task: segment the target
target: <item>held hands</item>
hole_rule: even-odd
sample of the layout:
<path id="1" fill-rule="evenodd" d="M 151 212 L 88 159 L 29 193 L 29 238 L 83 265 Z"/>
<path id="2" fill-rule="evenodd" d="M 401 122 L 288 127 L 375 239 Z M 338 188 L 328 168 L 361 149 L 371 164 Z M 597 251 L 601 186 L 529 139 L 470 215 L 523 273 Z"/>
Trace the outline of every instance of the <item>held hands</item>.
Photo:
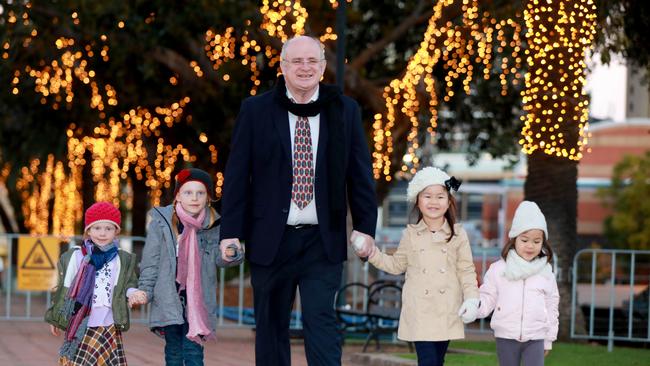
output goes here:
<path id="1" fill-rule="evenodd" d="M 370 236 L 366 234 L 353 230 L 350 237 L 350 241 L 356 254 L 361 258 L 369 258 L 373 256 L 377 250 L 374 239 Z"/>
<path id="2" fill-rule="evenodd" d="M 237 252 L 241 252 L 241 245 L 239 239 L 235 238 L 231 238 L 229 239 L 225 239 L 221 240 L 219 246 L 221 254 L 221 258 L 226 262 L 232 262 L 237 255 Z"/>
<path id="3" fill-rule="evenodd" d="M 467 324 L 472 322 L 476 320 L 478 313 L 478 309 L 480 302 L 480 300 L 476 298 L 471 298 L 465 300 L 460 307 L 458 313 L 464 323 Z"/>
<path id="4" fill-rule="evenodd" d="M 145 304 L 149 301 L 145 292 L 141 290 L 137 290 L 132 293 L 128 297 L 128 302 L 129 308 L 131 308 L 135 305 L 143 305 Z"/>

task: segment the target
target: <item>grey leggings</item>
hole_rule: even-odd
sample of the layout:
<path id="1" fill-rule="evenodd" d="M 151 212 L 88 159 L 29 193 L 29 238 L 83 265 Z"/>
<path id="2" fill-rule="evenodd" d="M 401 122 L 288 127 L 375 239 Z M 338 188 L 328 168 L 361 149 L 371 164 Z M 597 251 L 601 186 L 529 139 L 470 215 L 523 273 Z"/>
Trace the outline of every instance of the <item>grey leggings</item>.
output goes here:
<path id="1" fill-rule="evenodd" d="M 516 340 L 501 338 L 496 338 L 496 348 L 500 366 L 520 366 L 523 361 L 523 366 L 544 366 L 544 340 L 532 340 L 524 342 L 520 342 Z"/>

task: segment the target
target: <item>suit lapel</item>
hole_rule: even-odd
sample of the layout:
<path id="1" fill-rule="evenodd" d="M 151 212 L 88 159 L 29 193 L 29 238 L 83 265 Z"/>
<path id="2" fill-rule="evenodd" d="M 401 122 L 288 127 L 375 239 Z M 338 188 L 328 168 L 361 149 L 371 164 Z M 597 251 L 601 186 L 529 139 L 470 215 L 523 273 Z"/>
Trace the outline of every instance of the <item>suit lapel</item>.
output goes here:
<path id="1" fill-rule="evenodd" d="M 272 117 L 275 128 L 280 138 L 284 152 L 291 162 L 291 150 L 290 133 L 288 112 L 275 103 L 274 104 L 273 113 Z"/>
<path id="2" fill-rule="evenodd" d="M 292 160 L 291 139 L 288 112 L 276 104 L 273 104 L 274 108 L 272 115 L 273 123 L 280 138 L 283 149 L 290 163 Z M 329 132 L 328 124 L 324 113 L 320 113 L 320 118 L 318 148 L 316 160 L 316 169 L 319 170 L 326 158 L 327 148 L 327 144 Z"/>
<path id="3" fill-rule="evenodd" d="M 327 152 L 327 145 L 329 130 L 327 121 L 325 117 L 325 113 L 320 113 L 320 118 L 318 145 L 316 160 L 316 170 L 319 171 L 321 166 L 324 164 L 324 160 Z"/>

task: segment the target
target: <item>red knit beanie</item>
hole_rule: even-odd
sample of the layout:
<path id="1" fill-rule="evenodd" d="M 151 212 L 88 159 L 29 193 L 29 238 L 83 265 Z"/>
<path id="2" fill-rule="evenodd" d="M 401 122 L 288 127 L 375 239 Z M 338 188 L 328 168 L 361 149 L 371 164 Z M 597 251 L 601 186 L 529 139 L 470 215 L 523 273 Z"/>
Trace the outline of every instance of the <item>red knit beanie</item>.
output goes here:
<path id="1" fill-rule="evenodd" d="M 97 202 L 92 205 L 86 210 L 85 215 L 85 227 L 84 232 L 88 230 L 93 224 L 98 223 L 113 223 L 120 231 L 121 219 L 121 214 L 119 210 L 112 204 L 108 202 Z"/>

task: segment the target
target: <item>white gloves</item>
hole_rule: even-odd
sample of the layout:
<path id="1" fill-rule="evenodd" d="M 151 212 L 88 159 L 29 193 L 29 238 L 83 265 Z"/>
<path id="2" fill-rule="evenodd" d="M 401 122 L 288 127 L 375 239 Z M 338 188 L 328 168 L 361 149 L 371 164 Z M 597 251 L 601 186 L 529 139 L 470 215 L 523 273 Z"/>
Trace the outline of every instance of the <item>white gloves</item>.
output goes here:
<path id="1" fill-rule="evenodd" d="M 460 307 L 458 313 L 464 323 L 467 324 L 472 322 L 476 320 L 478 313 L 478 308 L 480 303 L 480 299 L 475 298 L 471 298 L 465 300 Z"/>
<path id="2" fill-rule="evenodd" d="M 364 258 L 369 258 L 374 255 L 374 254 L 377 249 L 373 238 L 366 234 L 353 230 L 350 239 L 354 250 L 359 257 Z"/>

